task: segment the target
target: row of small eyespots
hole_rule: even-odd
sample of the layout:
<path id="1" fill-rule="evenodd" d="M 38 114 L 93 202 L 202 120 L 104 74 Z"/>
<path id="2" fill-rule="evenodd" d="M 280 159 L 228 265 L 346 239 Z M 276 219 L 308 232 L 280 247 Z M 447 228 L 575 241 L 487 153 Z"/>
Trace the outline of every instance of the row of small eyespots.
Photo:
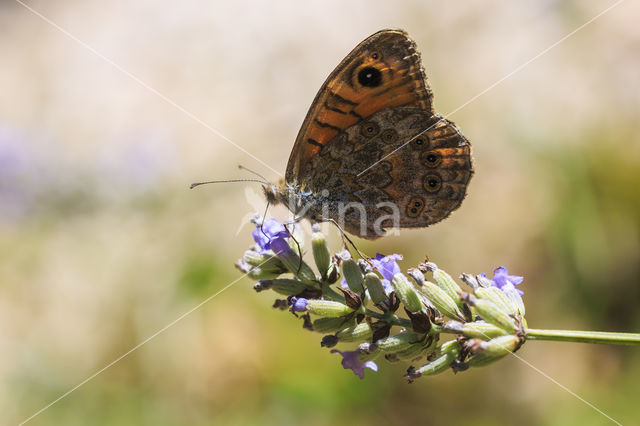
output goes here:
<path id="1" fill-rule="evenodd" d="M 459 195 L 459 191 L 454 190 L 454 186 L 460 186 L 460 184 L 443 184 L 441 177 L 437 174 L 433 173 L 429 173 L 423 177 L 423 189 L 427 192 L 433 194 L 437 193 L 444 187 L 448 189 L 449 194 L 442 194 L 447 197 L 445 198 L 456 199 L 462 198 Z M 425 202 L 424 198 L 417 196 L 410 198 L 406 208 L 406 212 L 409 217 L 418 217 L 421 213 L 425 206 Z"/>

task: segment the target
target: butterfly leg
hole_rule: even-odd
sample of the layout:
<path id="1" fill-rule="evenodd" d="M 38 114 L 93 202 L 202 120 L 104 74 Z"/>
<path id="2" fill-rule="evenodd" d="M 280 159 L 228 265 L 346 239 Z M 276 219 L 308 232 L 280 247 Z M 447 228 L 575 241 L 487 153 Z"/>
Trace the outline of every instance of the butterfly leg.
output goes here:
<path id="1" fill-rule="evenodd" d="M 340 226 L 337 221 L 331 218 L 323 218 L 319 221 L 326 222 L 330 222 L 334 224 L 341 234 L 343 241 L 344 247 L 347 248 L 347 241 L 351 245 L 358 255 L 363 259 L 367 260 L 369 257 L 363 254 L 357 247 L 352 240 L 348 237 L 346 233 Z"/>
<path id="2" fill-rule="evenodd" d="M 259 228 L 263 235 L 269 239 L 269 236 L 264 232 L 263 228 L 264 222 L 266 219 L 267 212 L 270 205 L 269 201 L 267 200 L 266 208 L 262 217 L 262 220 Z"/>
<path id="3" fill-rule="evenodd" d="M 300 271 L 302 266 L 303 259 L 302 261 L 302 251 L 301 247 L 299 243 L 291 231 L 289 230 L 288 225 L 290 225 L 294 224 L 298 222 L 303 218 L 301 217 L 297 219 L 295 218 L 290 222 L 285 223 L 284 226 L 290 236 L 296 244 L 300 260 L 296 273 L 297 275 Z"/>

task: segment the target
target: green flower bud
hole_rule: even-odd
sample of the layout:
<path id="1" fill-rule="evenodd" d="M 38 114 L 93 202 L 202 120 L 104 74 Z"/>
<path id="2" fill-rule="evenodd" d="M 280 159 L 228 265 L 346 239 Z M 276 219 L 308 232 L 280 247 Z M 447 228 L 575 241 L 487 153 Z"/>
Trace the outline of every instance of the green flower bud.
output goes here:
<path id="1" fill-rule="evenodd" d="M 450 275 L 444 271 L 438 268 L 436 264 L 429 262 L 424 265 L 427 269 L 432 272 L 435 283 L 451 297 L 455 301 L 458 306 L 462 305 L 462 301 L 460 300 L 459 295 L 462 290 L 460 286 L 456 283 Z"/>
<path id="2" fill-rule="evenodd" d="M 474 290 L 478 288 L 479 286 L 477 279 L 472 275 L 470 274 L 464 273 L 460 275 L 460 279 L 468 285 Z"/>
<path id="3" fill-rule="evenodd" d="M 508 335 L 495 338 L 487 342 L 480 342 L 478 352 L 471 356 L 467 361 L 468 365 L 475 367 L 484 366 L 494 362 L 515 351 L 521 344 L 521 340 L 516 336 Z"/>
<path id="4" fill-rule="evenodd" d="M 522 297 L 518 292 L 518 290 L 512 287 L 513 288 L 503 291 L 505 296 L 511 303 L 514 307 L 515 311 L 514 310 L 514 315 L 519 316 L 517 315 L 524 316 L 525 314 L 525 306 Z"/>
<path id="5" fill-rule="evenodd" d="M 384 302 L 388 299 L 383 286 L 382 282 L 376 273 L 370 272 L 365 277 L 365 285 L 372 300 L 374 304 L 379 304 Z"/>
<path id="6" fill-rule="evenodd" d="M 265 271 L 260 268 L 253 267 L 252 269 L 247 272 L 247 276 L 252 279 L 255 280 L 267 280 L 274 279 L 281 275 L 281 273 L 271 272 L 269 271 Z"/>
<path id="7" fill-rule="evenodd" d="M 399 352 L 409 348 L 412 345 L 421 341 L 424 336 L 418 334 L 413 332 L 403 332 L 398 334 L 377 340 L 375 343 L 383 352 Z"/>
<path id="8" fill-rule="evenodd" d="M 479 321 L 464 323 L 456 321 L 449 321 L 444 326 L 446 330 L 461 334 L 467 337 L 474 338 L 478 338 L 486 340 L 507 334 L 505 330 L 485 321 Z"/>
<path id="9" fill-rule="evenodd" d="M 423 272 L 416 268 L 410 268 L 406 273 L 413 279 L 415 283 L 414 287 L 419 291 L 420 300 L 422 301 L 423 305 L 436 311 L 436 315 L 440 315 L 435 306 L 424 294 L 421 290 L 423 285 L 426 281 Z"/>
<path id="10" fill-rule="evenodd" d="M 510 315 L 516 313 L 516 308 L 501 290 L 497 287 L 479 287 L 474 291 L 474 295 L 479 298 L 487 300 L 493 303 L 493 304 L 504 312 Z"/>
<path id="11" fill-rule="evenodd" d="M 284 250 L 278 253 L 278 257 L 290 272 L 294 274 L 298 278 L 303 281 L 310 284 L 314 283 L 316 280 L 315 274 L 308 264 L 302 260 L 297 252 L 292 249 L 290 250 Z"/>
<path id="12" fill-rule="evenodd" d="M 252 250 L 247 250 L 243 255 L 243 259 L 246 264 L 254 267 L 258 267 L 262 270 L 268 272 L 272 272 L 280 274 L 285 273 L 287 270 L 283 263 L 279 260 L 276 256 L 268 254 L 262 254 L 256 251 Z"/>
<path id="13" fill-rule="evenodd" d="M 381 352 L 379 348 L 376 344 L 372 343 L 363 343 L 358 346 L 358 348 L 360 351 L 359 355 L 359 359 L 364 362 L 368 361 L 373 360 L 379 356 Z"/>
<path id="14" fill-rule="evenodd" d="M 435 349 L 436 343 L 436 339 L 429 339 L 428 345 L 423 342 L 416 343 L 411 345 L 403 351 L 387 354 L 385 358 L 391 362 L 406 360 L 412 360 L 422 356 L 423 355 L 431 352 Z"/>
<path id="15" fill-rule="evenodd" d="M 494 338 L 483 344 L 483 352 L 490 355 L 499 356 L 505 355 L 514 352 L 521 344 L 521 340 L 519 337 L 512 335 L 507 335 Z"/>
<path id="16" fill-rule="evenodd" d="M 462 334 L 468 337 L 473 338 L 480 338 L 485 340 L 505 335 L 507 332 L 501 328 L 497 327 L 490 323 L 483 321 L 474 321 L 476 322 L 465 323 L 462 328 Z"/>
<path id="17" fill-rule="evenodd" d="M 438 351 L 439 355 L 437 358 L 417 369 L 413 372 L 418 375 L 435 375 L 443 372 L 449 369 L 451 363 L 458 357 L 460 350 L 460 346 L 457 341 L 454 340 L 444 343 Z"/>
<path id="18" fill-rule="evenodd" d="M 312 325 L 314 331 L 321 333 L 331 333 L 336 332 L 345 328 L 352 325 L 356 320 L 352 318 L 347 320 L 341 317 L 322 317 L 324 318 L 319 318 L 313 321 Z"/>
<path id="19" fill-rule="evenodd" d="M 307 310 L 311 313 L 319 316 L 326 317 L 342 317 L 347 315 L 353 312 L 354 310 L 346 305 L 342 303 L 334 301 L 326 300 L 312 299 L 307 301 Z"/>
<path id="20" fill-rule="evenodd" d="M 298 294 L 310 287 L 299 280 L 278 278 L 276 279 L 270 280 L 270 288 L 276 292 L 280 294 L 289 296 Z"/>
<path id="21" fill-rule="evenodd" d="M 366 341 L 370 339 L 373 335 L 372 326 L 367 322 L 363 322 L 357 325 L 348 327 L 336 333 L 336 337 L 337 337 L 339 341 L 348 342 Z"/>
<path id="22" fill-rule="evenodd" d="M 331 261 L 328 270 L 326 277 L 327 283 L 332 284 L 336 282 L 339 276 L 339 269 L 335 261 Z"/>
<path id="23" fill-rule="evenodd" d="M 464 295 L 464 297 L 466 302 L 475 308 L 476 312 L 486 321 L 510 333 L 515 333 L 516 327 L 515 321 L 507 313 L 500 309 L 493 303 L 486 299 L 480 299 L 468 293 Z"/>
<path id="24" fill-rule="evenodd" d="M 464 317 L 455 300 L 450 297 L 446 292 L 436 285 L 426 280 L 421 289 L 422 292 L 441 313 L 450 318 L 455 319 L 463 319 Z"/>
<path id="25" fill-rule="evenodd" d="M 414 287 L 405 276 L 403 273 L 397 273 L 392 277 L 391 283 L 398 297 L 405 307 L 410 312 L 416 312 L 421 311 L 424 307 Z"/>
<path id="26" fill-rule="evenodd" d="M 316 265 L 320 274 L 323 278 L 327 277 L 331 260 L 331 258 L 324 235 L 319 232 L 314 232 L 312 235 L 312 250 L 315 262 Z"/>
<path id="27" fill-rule="evenodd" d="M 362 272 L 356 262 L 351 259 L 343 261 L 342 265 L 343 275 L 350 289 L 356 293 L 361 294 L 364 290 L 363 284 L 364 278 Z"/>

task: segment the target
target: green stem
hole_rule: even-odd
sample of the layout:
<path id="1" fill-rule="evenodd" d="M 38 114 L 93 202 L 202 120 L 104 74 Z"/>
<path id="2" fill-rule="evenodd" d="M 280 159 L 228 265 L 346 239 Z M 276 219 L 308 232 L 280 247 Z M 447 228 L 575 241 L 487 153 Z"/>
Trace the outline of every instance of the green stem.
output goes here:
<path id="1" fill-rule="evenodd" d="M 530 329 L 526 329 L 526 340 L 533 340 L 563 341 L 568 342 L 597 343 L 606 344 L 635 345 L 640 345 L 640 333 L 627 333 L 607 332 L 585 331 L 561 330 L 554 330 Z"/>
<path id="2" fill-rule="evenodd" d="M 330 300 L 339 301 L 343 303 L 345 302 L 345 300 L 344 296 L 338 293 L 331 288 L 329 284 L 323 283 L 322 286 L 322 292 L 323 296 L 324 296 L 330 299 Z"/>

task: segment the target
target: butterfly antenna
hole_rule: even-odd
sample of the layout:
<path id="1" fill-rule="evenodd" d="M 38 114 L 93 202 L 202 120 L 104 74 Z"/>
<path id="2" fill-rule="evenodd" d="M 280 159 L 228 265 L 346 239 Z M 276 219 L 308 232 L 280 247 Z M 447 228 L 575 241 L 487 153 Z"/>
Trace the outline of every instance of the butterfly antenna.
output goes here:
<path id="1" fill-rule="evenodd" d="M 267 180 L 265 177 L 258 173 L 242 165 L 238 165 L 238 167 L 239 169 L 247 171 L 256 176 L 266 181 Z"/>
<path id="2" fill-rule="evenodd" d="M 192 189 L 198 186 L 207 184 L 226 183 L 249 182 L 262 183 L 260 184 L 266 185 L 270 185 L 270 183 L 265 181 L 254 179 L 233 179 L 231 180 L 223 180 L 213 181 L 199 182 L 193 183 L 190 185 L 190 189 Z"/>

